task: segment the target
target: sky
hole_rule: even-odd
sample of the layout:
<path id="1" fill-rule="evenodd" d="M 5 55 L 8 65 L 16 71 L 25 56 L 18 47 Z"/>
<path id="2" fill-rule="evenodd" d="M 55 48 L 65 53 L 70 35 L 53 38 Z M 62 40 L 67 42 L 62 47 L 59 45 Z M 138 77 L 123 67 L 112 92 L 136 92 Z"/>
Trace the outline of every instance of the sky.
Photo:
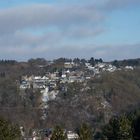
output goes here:
<path id="1" fill-rule="evenodd" d="M 73 58 L 78 57 L 87 59 L 91 57 L 97 58 L 101 58 L 106 61 L 136 58 L 140 58 L 140 0 L 72 0 L 0 0 L 0 59 L 8 59 L 23 60 L 27 60 L 31 58 L 38 58 L 55 59 L 60 57 Z"/>

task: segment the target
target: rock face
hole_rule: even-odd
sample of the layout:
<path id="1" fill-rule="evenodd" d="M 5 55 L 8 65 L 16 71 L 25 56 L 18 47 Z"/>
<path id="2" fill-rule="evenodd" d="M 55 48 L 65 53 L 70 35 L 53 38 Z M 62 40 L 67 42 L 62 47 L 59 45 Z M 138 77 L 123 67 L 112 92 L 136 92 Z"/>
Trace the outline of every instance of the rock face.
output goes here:
<path id="1" fill-rule="evenodd" d="M 47 86 L 45 89 L 41 91 L 43 95 L 42 96 L 42 100 L 43 102 L 47 102 L 49 99 L 48 95 L 49 89 Z"/>
<path id="2" fill-rule="evenodd" d="M 42 100 L 43 102 L 47 102 L 51 100 L 54 100 L 56 97 L 59 91 L 57 90 L 55 90 L 49 91 L 49 87 L 46 87 L 45 89 L 41 91 L 43 95 L 42 96 Z"/>

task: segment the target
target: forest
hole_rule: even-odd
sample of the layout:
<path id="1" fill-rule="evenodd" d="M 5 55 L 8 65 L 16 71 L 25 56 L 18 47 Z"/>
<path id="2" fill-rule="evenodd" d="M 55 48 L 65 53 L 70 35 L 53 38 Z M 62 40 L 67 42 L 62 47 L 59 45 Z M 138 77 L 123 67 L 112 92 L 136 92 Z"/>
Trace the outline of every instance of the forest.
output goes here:
<path id="1" fill-rule="evenodd" d="M 47 117 L 45 121 L 40 118 L 41 112 L 40 106 L 40 102 L 41 95 L 39 90 L 30 89 L 20 92 L 19 87 L 19 82 L 22 75 L 43 75 L 46 71 L 50 71 L 55 68 L 60 67 L 62 63 L 62 60 L 68 61 L 69 60 L 61 59 L 56 60 L 52 65 L 48 65 L 48 61 L 44 59 L 32 59 L 27 62 L 19 62 L 12 60 L 0 60 L 0 111 L 1 109 L 0 117 L 6 121 L 10 124 L 12 123 L 16 126 L 24 126 L 24 127 L 29 135 L 30 131 L 35 128 L 41 129 L 46 128 L 51 128 L 72 130 L 76 132 L 81 136 L 80 140 L 88 140 L 93 139 L 98 140 L 102 139 L 113 140 L 117 140 L 132 139 L 137 140 L 140 138 L 139 133 L 140 113 L 140 70 L 138 66 L 138 59 L 136 59 L 137 64 L 129 60 L 123 64 L 124 61 L 121 62 L 115 61 L 116 65 L 125 65 L 131 64 L 137 67 L 132 71 L 127 71 L 123 70 L 110 73 L 102 73 L 101 76 L 91 79 L 87 82 L 83 83 L 76 83 L 67 84 L 67 92 L 60 92 L 55 100 L 48 103 L 49 107 L 47 111 Z M 88 134 L 85 134 L 88 138 L 82 138 L 83 133 L 87 131 L 81 129 L 87 129 Z M 74 60 L 83 63 L 87 61 L 76 59 Z M 91 57 L 90 61 L 92 64 L 94 59 Z M 104 60 L 99 59 L 100 63 Z M 63 85 L 60 84 L 58 88 L 59 88 Z M 4 127 L 1 124 L 0 127 Z M 61 128 L 57 128 L 58 125 Z"/>

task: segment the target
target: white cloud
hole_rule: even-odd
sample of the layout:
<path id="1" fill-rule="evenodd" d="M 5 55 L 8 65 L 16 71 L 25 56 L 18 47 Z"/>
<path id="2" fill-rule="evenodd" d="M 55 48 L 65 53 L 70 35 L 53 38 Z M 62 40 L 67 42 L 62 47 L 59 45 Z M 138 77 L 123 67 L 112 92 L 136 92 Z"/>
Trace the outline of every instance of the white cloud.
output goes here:
<path id="1" fill-rule="evenodd" d="M 66 28 L 73 25 L 82 24 L 86 24 L 90 22 L 94 24 L 96 23 L 100 23 L 98 22 L 103 19 L 103 14 L 102 16 L 101 12 L 96 9 L 90 9 L 86 6 L 77 6 L 79 5 L 71 6 L 61 6 L 43 4 L 41 5 L 34 5 L 36 4 L 25 7 L 26 6 L 17 7 L 6 9 L 0 10 L 0 21 L 1 19 L 0 26 L 0 31 L 1 29 L 2 33 L 13 32 L 17 30 L 20 30 L 31 27 L 37 27 L 42 28 L 44 27 L 55 26 L 59 28 L 64 28 L 64 25 Z"/>

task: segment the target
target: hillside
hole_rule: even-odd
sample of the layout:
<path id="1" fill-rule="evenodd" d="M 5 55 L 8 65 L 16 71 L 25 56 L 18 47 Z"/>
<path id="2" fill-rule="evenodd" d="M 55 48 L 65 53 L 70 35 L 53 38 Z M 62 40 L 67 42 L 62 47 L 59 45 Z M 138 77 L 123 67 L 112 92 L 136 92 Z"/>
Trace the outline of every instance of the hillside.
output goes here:
<path id="1" fill-rule="evenodd" d="M 56 124 L 60 124 L 65 127 L 71 129 L 77 128 L 81 123 L 82 122 L 88 122 L 90 125 L 95 126 L 100 126 L 108 122 L 109 119 L 114 115 L 118 115 L 122 113 L 122 112 L 126 112 L 134 109 L 138 107 L 139 107 L 140 101 L 140 70 L 138 69 L 137 69 L 133 71 L 119 71 L 112 73 L 104 73 L 101 77 L 95 78 L 87 83 L 79 84 L 77 83 L 68 85 L 68 89 L 67 93 L 60 93 L 59 96 L 56 101 L 49 102 L 49 106 L 47 122 L 47 126 L 52 126 Z"/>
<path id="2" fill-rule="evenodd" d="M 78 59 L 78 64 L 69 70 L 65 69 L 63 59 L 58 61 L 55 60 L 54 63 L 49 63 L 43 59 L 32 59 L 27 62 L 5 61 L 0 61 L 0 101 L 1 117 L 16 123 L 24 127 L 28 135 L 31 130 L 35 129 L 52 128 L 58 124 L 62 126 L 68 130 L 74 130 L 80 127 L 81 123 L 87 123 L 93 128 L 97 131 L 101 129 L 101 127 L 108 123 L 110 119 L 113 116 L 119 115 L 125 112 L 129 112 L 134 110 L 140 107 L 140 70 L 138 66 L 133 66 L 133 70 L 124 68 L 120 69 L 119 68 L 112 72 L 108 71 L 102 71 L 94 75 L 94 71 L 88 69 L 85 65 L 88 62 L 82 60 L 82 64 Z M 42 109 L 44 103 L 42 103 L 42 95 L 39 89 L 34 89 L 31 85 L 31 88 L 24 89 L 20 90 L 20 85 L 22 81 L 22 76 L 29 77 L 33 75 L 36 76 L 43 76 L 49 74 L 53 76 L 55 72 L 59 75 L 59 80 L 56 80 L 56 85 L 54 89 L 52 87 L 52 91 L 58 90 L 59 92 L 55 99 L 47 102 L 47 109 Z M 71 78 L 75 78 L 77 73 L 78 77 L 80 73 L 82 82 L 66 82 L 61 76 L 64 71 L 68 71 Z M 82 80 L 82 76 L 89 78 L 89 79 Z M 42 119 L 42 115 L 45 114 L 45 118 Z M 98 64 L 102 64 L 103 63 L 95 62 Z M 62 79 L 65 83 L 61 82 Z M 55 81 L 52 79 L 53 83 Z"/>

